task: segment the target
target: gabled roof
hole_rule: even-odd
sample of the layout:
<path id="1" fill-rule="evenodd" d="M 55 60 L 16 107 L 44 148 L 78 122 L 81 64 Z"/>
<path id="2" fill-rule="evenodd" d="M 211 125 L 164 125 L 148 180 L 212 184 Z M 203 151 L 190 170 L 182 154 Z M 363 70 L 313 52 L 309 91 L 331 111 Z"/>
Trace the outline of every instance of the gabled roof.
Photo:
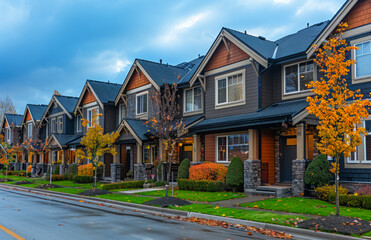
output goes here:
<path id="1" fill-rule="evenodd" d="M 142 145 L 142 141 L 148 140 L 147 133 L 148 135 L 149 130 L 148 126 L 145 123 L 147 122 L 143 120 L 131 119 L 123 119 L 119 126 L 117 130 L 119 132 L 121 132 L 123 128 L 125 128 L 129 130 L 129 131 L 140 145 Z"/>
<path id="2" fill-rule="evenodd" d="M 28 110 L 35 124 L 37 120 L 38 121 L 41 120 L 42 117 L 44 113 L 48 106 L 47 105 L 39 104 L 40 105 L 32 104 L 27 104 L 26 107 L 25 112 L 23 116 L 22 123 L 25 123 L 27 112 Z"/>
<path id="3" fill-rule="evenodd" d="M 13 114 L 4 114 L 4 117 L 7 121 L 9 125 L 11 125 L 20 126 L 22 123 L 23 115 Z"/>
<path id="4" fill-rule="evenodd" d="M 64 147 L 70 142 L 81 136 L 79 136 L 71 134 L 57 134 L 55 133 L 51 135 L 48 140 L 48 145 L 50 146 L 51 141 L 54 140 L 56 141 L 58 146 L 62 149 Z"/>
<path id="5" fill-rule="evenodd" d="M 44 112 L 42 117 L 41 120 L 45 120 L 44 119 L 47 115 L 50 109 L 53 105 L 56 102 L 61 108 L 68 116 L 71 120 L 73 117 L 73 111 L 75 107 L 78 100 L 78 98 L 74 97 L 58 95 L 53 95 L 45 111 Z"/>

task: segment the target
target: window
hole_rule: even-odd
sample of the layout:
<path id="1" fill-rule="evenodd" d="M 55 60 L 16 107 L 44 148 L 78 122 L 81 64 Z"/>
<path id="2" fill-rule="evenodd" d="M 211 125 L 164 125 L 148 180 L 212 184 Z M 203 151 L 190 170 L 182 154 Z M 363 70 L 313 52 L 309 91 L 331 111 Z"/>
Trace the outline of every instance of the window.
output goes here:
<path id="1" fill-rule="evenodd" d="M 49 123 L 46 123 L 46 137 L 50 136 L 49 135 Z"/>
<path id="2" fill-rule="evenodd" d="M 370 69 L 371 63 L 371 41 L 367 41 L 365 42 L 354 45 L 359 48 L 357 49 L 359 50 L 355 50 L 355 58 L 356 62 L 355 69 L 356 69 L 355 73 L 355 77 L 358 78 L 362 77 L 371 76 L 371 67 Z"/>
<path id="3" fill-rule="evenodd" d="M 249 135 L 247 134 L 234 134 L 236 135 L 222 136 L 217 137 L 217 161 L 220 162 L 227 162 L 231 161 L 234 156 L 240 157 L 242 161 L 248 159 L 249 149 Z"/>
<path id="4" fill-rule="evenodd" d="M 143 163 L 152 163 L 157 160 L 158 160 L 158 146 L 156 145 L 145 144 L 143 148 Z"/>
<path id="5" fill-rule="evenodd" d="M 6 129 L 7 141 L 10 142 L 11 138 L 11 129 L 9 128 Z"/>
<path id="6" fill-rule="evenodd" d="M 244 77 L 243 73 L 240 73 L 232 75 L 224 77 L 226 78 L 217 79 L 216 82 L 217 86 L 217 90 L 216 95 L 217 105 L 226 104 L 242 101 L 244 100 Z"/>
<path id="7" fill-rule="evenodd" d="M 57 125 L 58 133 L 62 133 L 63 131 L 63 117 L 58 117 L 58 125 L 57 123 L 58 127 Z"/>
<path id="8" fill-rule="evenodd" d="M 146 91 L 145 93 L 141 93 L 136 95 L 136 113 L 137 115 L 146 114 L 148 109 L 148 94 Z"/>
<path id="9" fill-rule="evenodd" d="M 308 61 L 306 62 L 300 63 L 284 67 L 284 78 L 285 82 L 284 86 L 285 94 L 297 93 L 300 92 L 304 91 L 308 91 L 308 89 L 305 84 L 307 84 L 313 80 L 314 80 L 314 62 L 312 61 Z"/>
<path id="10" fill-rule="evenodd" d="M 87 110 L 87 119 L 90 123 L 87 124 L 87 127 L 90 127 L 91 125 L 91 123 L 93 120 L 94 111 L 97 114 L 99 114 L 99 110 L 97 106 L 96 108 L 92 108 Z M 97 123 L 99 122 L 99 118 L 96 119 Z"/>
<path id="11" fill-rule="evenodd" d="M 119 125 L 125 117 L 126 112 L 126 108 L 125 104 L 120 104 L 119 107 Z"/>
<path id="12" fill-rule="evenodd" d="M 54 117 L 51 121 L 51 133 L 55 133 L 56 131 L 56 120 Z"/>
<path id="13" fill-rule="evenodd" d="M 201 87 L 197 87 L 195 88 L 186 90 L 185 93 L 185 108 L 184 112 L 190 112 L 200 110 L 202 109 L 202 91 Z"/>
<path id="14" fill-rule="evenodd" d="M 81 115 L 78 115 L 76 119 L 76 132 L 82 132 L 82 126 Z"/>
<path id="15" fill-rule="evenodd" d="M 350 157 L 347 158 L 347 163 L 360 163 L 362 164 L 367 163 L 371 163 L 371 120 L 367 120 L 362 122 L 362 126 L 368 131 L 368 135 L 362 136 L 362 143 L 356 147 L 356 151 L 355 152 L 351 152 Z"/>
<path id="16" fill-rule="evenodd" d="M 32 136 L 32 123 L 28 123 L 27 126 L 27 138 L 31 138 Z"/>

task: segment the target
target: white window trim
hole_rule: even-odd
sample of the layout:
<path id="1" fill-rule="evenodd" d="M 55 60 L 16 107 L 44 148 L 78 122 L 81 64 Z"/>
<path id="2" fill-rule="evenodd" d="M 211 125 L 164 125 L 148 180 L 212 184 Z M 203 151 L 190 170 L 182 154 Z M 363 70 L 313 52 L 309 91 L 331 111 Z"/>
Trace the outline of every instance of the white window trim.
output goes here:
<path id="1" fill-rule="evenodd" d="M 90 122 L 93 120 L 93 111 L 96 110 L 96 114 L 99 114 L 99 107 L 97 106 L 89 108 L 87 110 L 87 120 Z M 89 119 L 89 112 L 92 112 L 92 119 Z M 88 123 L 87 124 L 87 128 L 91 127 L 91 123 Z M 99 118 L 98 120 L 98 125 L 99 123 Z"/>
<path id="2" fill-rule="evenodd" d="M 228 161 L 228 135 L 220 135 L 216 136 L 216 162 L 219 163 L 228 163 L 231 161 Z M 218 140 L 219 138 L 223 138 L 224 136 L 226 139 L 226 160 L 224 161 L 221 160 L 221 162 L 218 158 L 219 154 L 218 156 Z"/>
<path id="3" fill-rule="evenodd" d="M 306 62 L 313 61 L 313 80 L 315 81 L 317 80 L 317 76 L 316 71 L 317 73 L 317 68 L 315 63 L 314 60 L 303 60 L 305 61 L 295 62 L 297 63 L 288 64 L 283 66 L 283 92 L 285 96 L 301 94 L 306 93 L 311 93 L 311 90 L 309 89 L 300 91 L 300 90 L 294 92 L 286 93 L 286 67 L 288 67 L 296 65 L 298 66 L 298 87 L 300 87 L 300 64 Z"/>
<path id="4" fill-rule="evenodd" d="M 125 116 L 123 116 L 122 107 L 123 106 L 127 107 L 126 106 L 124 103 L 120 103 L 122 104 L 119 104 L 119 123 L 117 124 L 120 124 L 122 120 Z M 148 99 L 147 100 L 148 102 Z"/>
<path id="5" fill-rule="evenodd" d="M 371 164 L 371 155 L 370 157 L 369 155 L 370 159 L 367 159 L 367 151 L 366 136 L 371 136 L 371 132 L 368 132 L 367 135 L 363 136 L 363 142 L 362 140 L 363 144 L 362 142 L 364 149 L 364 160 L 361 161 L 361 163 Z M 362 125 L 365 129 L 366 126 L 366 122 L 364 121 L 362 121 Z"/>
<path id="6" fill-rule="evenodd" d="M 362 76 L 358 77 L 356 76 L 356 72 L 357 64 L 353 64 L 352 67 L 352 83 L 354 84 L 371 81 L 371 74 L 369 75 Z M 365 37 L 351 41 L 350 44 L 353 46 L 367 42 L 371 42 L 371 36 L 367 36 Z M 352 60 L 356 60 L 356 51 L 354 48 L 351 52 L 351 56 Z"/>
<path id="7" fill-rule="evenodd" d="M 184 89 L 183 94 L 183 115 L 190 115 L 199 113 L 203 112 L 204 98 L 203 100 L 204 96 L 203 90 L 201 86 L 195 86 L 195 87 Z M 201 108 L 197 110 L 186 111 L 186 92 L 190 90 L 192 90 L 192 103 L 194 107 L 194 89 L 196 88 L 201 88 Z"/>
<path id="8" fill-rule="evenodd" d="M 51 134 L 52 134 L 56 132 L 56 128 L 55 130 L 56 124 L 56 118 L 52 118 L 54 119 L 51 119 L 50 123 L 51 121 L 51 125 L 50 128 Z"/>
<path id="9" fill-rule="evenodd" d="M 50 136 L 49 135 L 49 122 L 47 122 L 46 125 L 46 137 Z"/>
<path id="10" fill-rule="evenodd" d="M 81 119 L 81 115 L 77 115 L 76 120 L 76 132 L 82 132 L 82 126 Z"/>
<path id="11" fill-rule="evenodd" d="M 11 141 L 11 129 L 9 126 L 6 128 L 7 132 L 7 142 L 10 143 Z"/>
<path id="12" fill-rule="evenodd" d="M 245 104 L 246 98 L 246 81 L 245 74 L 246 70 L 245 69 L 241 69 L 243 70 L 235 71 L 230 73 L 215 77 L 215 108 L 217 109 L 227 107 L 231 107 Z M 232 102 L 218 103 L 218 81 L 221 80 L 225 79 L 226 81 L 226 99 L 228 102 L 228 77 L 235 75 L 239 75 L 237 74 L 242 74 L 242 89 L 243 87 L 242 96 L 242 100 L 234 101 Z"/>
<path id="13" fill-rule="evenodd" d="M 146 91 L 147 92 L 143 92 L 136 94 L 135 102 L 136 104 L 135 103 L 135 108 L 136 116 L 144 116 L 148 115 L 148 107 L 149 103 L 148 92 Z M 137 111 L 138 109 L 137 107 L 138 103 L 138 97 L 143 95 L 147 95 L 147 112 L 139 113 L 139 115 Z"/>
<path id="14" fill-rule="evenodd" d="M 58 121 L 57 127 L 57 131 L 58 133 L 62 133 L 63 131 L 63 116 L 61 116 L 57 118 L 57 123 Z"/>
<path id="15" fill-rule="evenodd" d="M 32 131 L 33 125 L 32 127 L 32 122 L 28 122 L 27 125 L 27 136 L 28 140 L 30 138 L 32 138 Z"/>

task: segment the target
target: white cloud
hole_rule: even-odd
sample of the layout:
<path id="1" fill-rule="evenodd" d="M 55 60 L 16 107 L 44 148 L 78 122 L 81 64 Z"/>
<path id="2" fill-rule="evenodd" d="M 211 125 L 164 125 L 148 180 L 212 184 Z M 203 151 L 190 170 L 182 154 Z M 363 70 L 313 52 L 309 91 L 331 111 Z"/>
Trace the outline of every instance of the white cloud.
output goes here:
<path id="1" fill-rule="evenodd" d="M 333 13 L 336 13 L 339 8 L 339 3 L 336 3 L 336 1 L 332 1 L 314 0 L 308 0 L 298 8 L 295 14 L 297 16 L 301 16 L 305 14 L 307 14 L 318 11 L 325 11 Z"/>
<path id="2" fill-rule="evenodd" d="M 10 3 L 14 2 L 0 1 L 0 7 L 1 11 L 0 18 L 0 32 L 5 31 L 3 32 L 7 32 L 8 35 L 10 31 L 14 31 L 16 27 L 20 25 L 22 23 L 28 18 L 29 14 L 29 9 L 27 9 L 23 6 L 15 6 Z"/>
<path id="3" fill-rule="evenodd" d="M 292 2 L 291 0 L 273 0 L 274 3 L 279 4 L 288 4 Z"/>
<path id="4" fill-rule="evenodd" d="M 265 27 L 261 27 L 246 29 L 247 34 L 253 35 L 256 36 L 261 36 L 265 37 L 269 40 L 275 40 L 280 37 L 288 33 L 288 27 L 284 26 L 278 26 L 280 27 L 275 27 L 269 28 Z"/>

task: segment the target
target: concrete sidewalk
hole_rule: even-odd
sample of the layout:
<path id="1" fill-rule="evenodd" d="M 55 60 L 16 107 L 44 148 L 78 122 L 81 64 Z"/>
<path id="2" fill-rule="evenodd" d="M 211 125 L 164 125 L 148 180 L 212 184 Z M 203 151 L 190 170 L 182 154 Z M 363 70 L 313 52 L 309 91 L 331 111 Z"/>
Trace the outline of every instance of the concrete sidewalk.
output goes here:
<path id="1" fill-rule="evenodd" d="M 165 188 L 148 188 L 144 189 L 130 190 L 124 191 L 120 191 L 116 193 L 129 194 L 134 194 L 142 192 L 148 192 L 152 191 L 165 190 Z"/>

